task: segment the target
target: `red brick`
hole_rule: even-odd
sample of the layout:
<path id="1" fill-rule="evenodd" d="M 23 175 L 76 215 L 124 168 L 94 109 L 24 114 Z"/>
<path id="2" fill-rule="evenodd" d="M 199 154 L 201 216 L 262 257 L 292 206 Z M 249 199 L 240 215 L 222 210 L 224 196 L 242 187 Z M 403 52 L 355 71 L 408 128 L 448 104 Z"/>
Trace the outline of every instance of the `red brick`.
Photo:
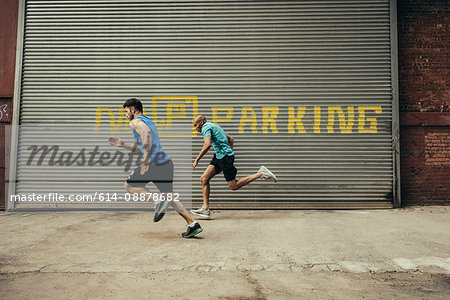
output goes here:
<path id="1" fill-rule="evenodd" d="M 2 33 L 0 37 L 0 97 L 12 97 L 14 89 L 15 59 L 16 53 L 16 48 L 18 8 L 19 1 L 15 0 L 2 0 L 0 3 L 0 26 Z"/>
<path id="2" fill-rule="evenodd" d="M 432 204 L 450 204 L 450 188 L 447 186 L 450 181 L 450 159 L 448 150 L 437 155 L 430 155 L 427 151 L 426 136 L 448 136 L 450 132 L 449 128 L 444 126 L 434 127 L 419 127 L 409 126 L 401 128 L 401 175 L 402 197 L 403 205 Z M 448 143 L 448 139 L 444 139 L 443 143 Z"/>
<path id="3" fill-rule="evenodd" d="M 5 167 L 6 165 L 6 160 L 9 160 L 9 148 L 8 151 L 5 151 L 6 147 L 9 147 L 10 132 L 7 135 L 5 130 L 10 130 L 10 128 L 9 124 L 4 124 L 0 123 L 0 167 Z M 8 157 L 6 157 L 7 155 L 8 153 Z"/>
<path id="4" fill-rule="evenodd" d="M 0 147 L 0 167 L 5 167 L 5 141 L 5 125 L 0 123 L 0 142 L 1 140 Z"/>
<path id="5" fill-rule="evenodd" d="M 397 4 L 398 8 L 398 41 L 399 63 L 399 102 L 401 116 L 400 120 L 401 128 L 400 132 L 402 201 L 404 205 L 417 204 L 450 204 L 450 192 L 447 186 L 450 181 L 450 159 L 449 155 L 450 117 L 450 93 L 448 87 L 448 76 L 450 49 L 447 45 L 449 28 L 448 1 L 438 0 L 398 0 Z"/>
<path id="6" fill-rule="evenodd" d="M 7 184 L 5 181 L 5 168 L 0 168 L 0 210 L 4 210 L 5 208 L 6 190 L 5 185 Z"/>
<path id="7" fill-rule="evenodd" d="M 10 123 L 12 118 L 12 99 L 0 99 L 0 123 Z"/>
<path id="8" fill-rule="evenodd" d="M 400 105 L 401 111 L 419 111 L 450 112 L 449 94 L 447 81 L 448 74 L 450 50 L 447 45 L 449 25 L 448 18 L 448 1 L 426 1 L 398 0 L 398 27 L 399 75 L 399 85 Z"/>

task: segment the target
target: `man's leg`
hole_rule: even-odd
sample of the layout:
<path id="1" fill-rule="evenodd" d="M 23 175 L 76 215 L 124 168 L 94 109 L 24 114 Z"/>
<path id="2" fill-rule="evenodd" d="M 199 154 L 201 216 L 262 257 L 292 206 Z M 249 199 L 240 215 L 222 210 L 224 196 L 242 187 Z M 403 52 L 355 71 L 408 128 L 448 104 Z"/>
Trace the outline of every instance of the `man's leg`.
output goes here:
<path id="1" fill-rule="evenodd" d="M 254 174 L 249 176 L 238 179 L 239 180 L 234 179 L 230 181 L 227 181 L 228 184 L 231 190 L 237 190 L 246 185 L 262 177 L 262 173 L 258 172 Z"/>
<path id="2" fill-rule="evenodd" d="M 171 199 L 170 203 L 174 209 L 186 222 L 188 226 L 186 232 L 183 232 L 182 235 L 183 238 L 190 238 L 198 234 L 203 231 L 199 223 L 194 220 L 186 210 L 183 205 L 179 200 L 175 200 Z M 172 191 L 172 182 L 168 183 L 159 184 L 155 183 L 160 190 L 166 191 L 165 196 L 166 196 L 165 201 L 169 201 L 166 194 L 171 194 L 171 192 L 167 192 L 168 190 Z M 166 186 L 166 188 L 163 187 Z"/>
<path id="3" fill-rule="evenodd" d="M 172 192 L 173 188 L 173 181 L 167 182 L 153 182 L 159 189 L 165 200 L 160 201 L 156 206 L 156 210 L 159 211 L 158 205 L 171 204 L 174 209 L 186 222 L 188 226 L 187 231 L 182 233 L 182 237 L 186 238 L 190 238 L 198 234 L 203 231 L 199 223 L 194 220 L 186 210 L 183 204 L 179 200 L 175 201 L 172 197 L 168 197 L 168 194 L 173 196 Z M 155 220 L 158 221 L 163 217 L 161 216 L 157 218 L 155 213 Z M 160 213 L 164 216 L 164 211 L 160 209 Z"/>
<path id="4" fill-rule="evenodd" d="M 190 215 L 184 207 L 182 203 L 179 201 L 171 201 L 171 204 L 174 209 L 180 216 L 184 218 L 188 225 L 196 221 L 190 216 Z"/>
<path id="5" fill-rule="evenodd" d="M 144 186 L 133 186 L 129 185 L 125 180 L 124 187 L 126 191 L 127 189 L 127 192 L 132 194 L 135 193 L 139 194 L 144 193 L 150 193 L 150 191 Z"/>
<path id="6" fill-rule="evenodd" d="M 186 222 L 189 226 L 187 232 L 182 234 L 183 237 L 191 237 L 201 232 L 202 230 L 199 224 L 195 222 L 195 221 L 186 210 L 183 205 L 180 201 L 171 201 L 171 204 L 174 209 Z M 124 185 L 126 190 L 130 193 L 151 193 L 145 186 L 140 186 L 136 187 L 132 186 L 125 182 Z M 167 193 L 161 193 L 166 197 L 167 197 Z"/>
<path id="7" fill-rule="evenodd" d="M 164 195 L 164 199 L 166 199 L 166 201 L 170 201 L 170 204 L 179 215 L 184 218 L 188 225 L 193 223 L 195 221 L 186 210 L 183 205 L 181 201 L 177 201 L 173 200 L 173 192 L 169 192 L 169 191 L 173 191 L 173 182 L 154 182 L 154 183 L 160 192 L 160 195 Z M 169 200 L 168 194 L 172 194 L 171 200 Z"/>
<path id="8" fill-rule="evenodd" d="M 194 220 L 189 214 L 184 207 L 180 201 L 171 201 L 172 207 L 185 219 L 188 224 L 190 224 L 195 221 Z M 151 193 L 148 189 L 143 186 L 136 187 L 129 185 L 126 181 L 124 184 L 126 190 L 130 193 L 135 193 L 139 194 L 144 193 Z"/>
<path id="9" fill-rule="evenodd" d="M 203 207 L 205 210 L 209 210 L 209 206 L 210 186 L 210 180 L 216 175 L 215 170 L 215 166 L 210 164 L 202 175 L 200 179 L 201 180 L 203 196 Z"/>

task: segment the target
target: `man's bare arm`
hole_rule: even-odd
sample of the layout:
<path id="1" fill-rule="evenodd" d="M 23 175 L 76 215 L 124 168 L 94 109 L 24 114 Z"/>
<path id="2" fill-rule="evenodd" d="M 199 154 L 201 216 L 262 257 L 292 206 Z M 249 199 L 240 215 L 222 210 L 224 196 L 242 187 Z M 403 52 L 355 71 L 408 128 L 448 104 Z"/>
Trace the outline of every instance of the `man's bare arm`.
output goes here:
<path id="1" fill-rule="evenodd" d="M 141 151 L 139 145 L 137 143 L 131 144 L 124 143 L 123 145 L 123 149 L 124 148 L 130 151 L 137 153 L 141 153 Z"/>
<path id="2" fill-rule="evenodd" d="M 193 170 L 197 166 L 201 158 L 208 152 L 212 145 L 211 140 L 211 136 L 206 136 L 204 139 L 204 144 L 200 152 L 195 160 L 193 164 Z"/>
<path id="3" fill-rule="evenodd" d="M 227 138 L 230 145 L 233 150 L 234 144 L 234 138 L 230 135 L 227 133 L 226 134 Z"/>
<path id="4" fill-rule="evenodd" d="M 143 162 L 143 164 L 148 165 L 150 165 L 151 161 L 150 160 L 150 151 L 152 143 L 152 139 L 150 129 L 144 122 L 139 119 L 134 120 L 130 122 L 130 127 L 134 130 L 140 135 L 144 153 Z"/>

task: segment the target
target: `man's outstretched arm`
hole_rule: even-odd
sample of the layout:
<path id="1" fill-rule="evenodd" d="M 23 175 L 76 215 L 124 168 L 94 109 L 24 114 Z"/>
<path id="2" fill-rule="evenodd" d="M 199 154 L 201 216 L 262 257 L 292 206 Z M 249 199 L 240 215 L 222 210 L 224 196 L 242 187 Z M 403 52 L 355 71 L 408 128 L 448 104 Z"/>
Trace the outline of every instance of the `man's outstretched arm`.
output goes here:
<path id="1" fill-rule="evenodd" d="M 212 145 L 211 142 L 211 136 L 206 136 L 204 139 L 204 144 L 200 152 L 195 160 L 193 164 L 193 171 L 195 168 L 198 164 L 201 158 L 208 152 Z"/>
<path id="2" fill-rule="evenodd" d="M 141 153 L 140 149 L 137 143 L 133 144 L 128 144 L 124 142 L 123 141 L 123 140 L 118 137 L 109 137 L 108 139 L 111 145 L 118 147 L 124 148 L 130 151 L 138 153 Z"/>

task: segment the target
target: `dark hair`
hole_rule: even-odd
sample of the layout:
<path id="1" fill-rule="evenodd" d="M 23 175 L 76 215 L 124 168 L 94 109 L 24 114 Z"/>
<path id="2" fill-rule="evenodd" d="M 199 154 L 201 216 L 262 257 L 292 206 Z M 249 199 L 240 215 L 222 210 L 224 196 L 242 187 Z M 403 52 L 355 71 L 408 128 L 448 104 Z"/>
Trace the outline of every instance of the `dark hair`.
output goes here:
<path id="1" fill-rule="evenodd" d="M 129 107 L 134 107 L 137 111 L 141 112 L 143 111 L 143 107 L 141 101 L 135 98 L 131 98 L 127 100 L 126 100 L 124 104 L 123 105 L 124 108 Z"/>

